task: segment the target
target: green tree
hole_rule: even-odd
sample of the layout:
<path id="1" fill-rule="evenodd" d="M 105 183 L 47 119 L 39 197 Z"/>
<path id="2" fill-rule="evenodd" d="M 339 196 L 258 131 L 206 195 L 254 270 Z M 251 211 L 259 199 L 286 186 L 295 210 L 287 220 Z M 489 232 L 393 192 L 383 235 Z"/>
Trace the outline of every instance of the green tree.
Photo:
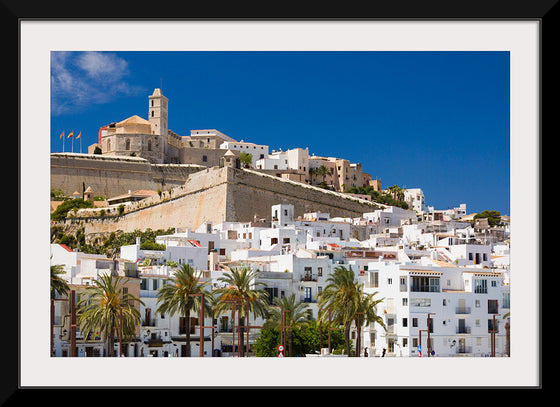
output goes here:
<path id="1" fill-rule="evenodd" d="M 376 292 L 369 294 L 363 293 L 363 284 L 358 286 L 358 291 L 360 292 L 357 307 L 356 317 L 354 319 L 354 323 L 357 328 L 358 337 L 361 337 L 361 329 L 362 325 L 367 324 L 376 323 L 385 328 L 383 317 L 376 314 L 377 305 L 383 302 L 384 298 L 380 299 L 374 299 L 378 292 Z M 356 356 L 360 355 L 362 349 L 357 349 Z"/>
<path id="2" fill-rule="evenodd" d="M 254 345 L 254 349 L 256 357 L 274 357 L 278 356 L 278 352 L 277 348 L 280 343 L 280 332 L 278 329 L 270 328 L 261 329 L 258 337 Z"/>
<path id="3" fill-rule="evenodd" d="M 281 325 L 281 312 L 285 312 L 285 319 L 284 323 L 286 335 L 287 350 L 286 355 L 291 356 L 293 355 L 292 348 L 292 332 L 295 330 L 308 323 L 310 319 L 310 312 L 308 304 L 300 302 L 296 302 L 294 293 L 288 297 L 276 298 L 273 301 L 276 306 L 280 306 L 283 308 L 271 307 L 269 311 L 269 316 L 264 326 L 280 329 Z"/>
<path id="4" fill-rule="evenodd" d="M 94 204 L 88 201 L 84 201 L 81 197 L 76 199 L 68 200 L 59 205 L 51 215 L 51 220 L 56 221 L 61 221 L 65 219 L 67 215 L 70 210 L 77 210 L 83 208 L 92 208 Z"/>
<path id="5" fill-rule="evenodd" d="M 327 279 L 327 285 L 319 295 L 318 308 L 323 309 L 318 318 L 325 321 L 328 314 L 327 308 L 331 310 L 332 322 L 335 326 L 339 325 L 343 327 L 346 347 L 346 353 L 350 355 L 351 346 L 350 335 L 351 326 L 361 308 L 362 297 L 363 293 L 358 284 L 354 281 L 355 276 L 350 265 L 348 270 L 343 266 L 337 266 L 334 271 Z"/>
<path id="6" fill-rule="evenodd" d="M 501 215 L 499 211 L 493 210 L 485 210 L 480 213 L 474 215 L 473 219 L 486 218 L 488 219 L 488 223 L 490 227 L 493 227 L 500 224 L 501 222 Z"/>
<path id="7" fill-rule="evenodd" d="M 51 274 L 50 285 L 51 298 L 55 298 L 57 291 L 61 295 L 65 295 L 69 290 L 68 284 L 60 275 L 65 273 L 64 268 L 63 270 L 63 265 L 51 265 L 50 270 Z"/>
<path id="8" fill-rule="evenodd" d="M 114 346 L 115 333 L 122 332 L 123 340 L 128 342 L 135 338 L 136 326 L 141 320 L 140 312 L 133 304 L 137 301 L 142 304 L 141 300 L 122 289 L 129 280 L 118 276 L 115 277 L 109 274 L 104 274 L 94 281 L 92 286 L 87 286 L 85 291 L 77 305 L 78 310 L 77 315 L 80 328 L 85 340 L 91 332 L 99 332 L 105 339 L 108 357 L 114 356 Z"/>
<path id="9" fill-rule="evenodd" d="M 321 176 L 323 179 L 324 184 L 326 181 L 326 176 L 332 174 L 332 168 L 329 168 L 324 165 L 322 165 L 315 170 L 316 175 Z"/>
<path id="10" fill-rule="evenodd" d="M 266 283 L 256 282 L 257 272 L 253 271 L 250 267 L 231 268 L 231 272 L 217 279 L 225 284 L 224 287 L 215 290 L 214 293 L 219 300 L 215 308 L 216 312 L 222 313 L 236 305 L 241 306 L 237 309 L 237 313 L 239 320 L 239 325 L 243 325 L 245 317 L 249 317 L 248 312 L 253 313 L 254 317 L 259 316 L 266 317 L 268 309 L 268 293 L 261 287 L 266 287 Z M 243 343 L 243 332 L 241 335 L 241 343 Z M 249 308 L 247 312 L 247 304 Z"/>
<path id="11" fill-rule="evenodd" d="M 159 304 L 156 313 L 169 313 L 171 317 L 178 313 L 184 317 L 185 323 L 186 345 L 186 351 L 183 357 L 191 357 L 190 324 L 190 318 L 191 310 L 199 311 L 201 306 L 206 306 L 206 302 L 202 305 L 200 296 L 191 296 L 194 294 L 211 294 L 206 290 L 208 282 L 201 282 L 202 272 L 198 272 L 188 264 L 183 264 L 173 271 L 173 277 L 168 279 L 159 289 L 157 295 L 157 303 Z M 204 320 L 199 322 L 204 325 Z"/>
<path id="12" fill-rule="evenodd" d="M 252 154 L 245 152 L 241 152 L 240 155 L 240 162 L 247 168 L 251 166 L 252 162 Z"/>

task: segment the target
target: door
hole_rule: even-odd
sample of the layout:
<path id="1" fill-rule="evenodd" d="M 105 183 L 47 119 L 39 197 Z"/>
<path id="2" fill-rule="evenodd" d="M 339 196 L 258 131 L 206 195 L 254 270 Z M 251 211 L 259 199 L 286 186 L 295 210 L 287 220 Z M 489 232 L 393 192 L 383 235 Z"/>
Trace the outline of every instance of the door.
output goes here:
<path id="1" fill-rule="evenodd" d="M 307 303 L 311 302 L 312 297 L 311 299 L 312 294 L 311 287 L 305 287 L 305 293 L 304 302 L 308 302 Z"/>
<path id="2" fill-rule="evenodd" d="M 466 310 L 465 301 L 465 299 L 459 299 L 458 302 L 458 313 L 460 314 L 464 314 Z"/>
<path id="3" fill-rule="evenodd" d="M 457 352 L 460 353 L 465 353 L 466 349 L 465 342 L 466 344 L 465 338 L 460 338 L 458 342 L 458 347 Z"/>

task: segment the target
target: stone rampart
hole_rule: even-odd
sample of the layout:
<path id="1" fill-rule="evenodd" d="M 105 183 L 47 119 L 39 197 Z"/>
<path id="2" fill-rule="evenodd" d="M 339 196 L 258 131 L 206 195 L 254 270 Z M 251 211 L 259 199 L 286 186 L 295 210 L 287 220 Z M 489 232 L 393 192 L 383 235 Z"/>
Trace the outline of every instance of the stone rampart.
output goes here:
<path id="1" fill-rule="evenodd" d="M 108 198 L 136 190 L 165 190 L 184 184 L 189 175 L 207 167 L 196 165 L 166 164 L 151 164 L 145 159 L 137 157 L 114 156 L 90 154 L 58 153 L 51 153 L 51 189 L 61 189 L 68 197 L 75 191 L 81 192 L 84 184 L 86 188 L 90 186 L 94 191 L 94 195 Z"/>
<path id="2" fill-rule="evenodd" d="M 294 204 L 295 217 L 302 216 L 306 212 L 327 212 L 332 216 L 359 217 L 365 212 L 370 212 L 377 207 L 370 202 L 334 192 L 249 170 L 213 167 L 189 175 L 184 185 L 132 204 L 126 206 L 120 215 L 117 208 L 105 210 L 102 217 L 100 209 L 82 209 L 66 221 L 69 227 L 79 225 L 85 227 L 85 234 L 97 235 L 119 231 L 128 232 L 135 230 L 176 228 L 193 230 L 206 221 L 218 224 L 224 221 L 252 221 L 255 215 L 264 218 L 270 219 L 272 206 L 279 203 Z"/>
<path id="3" fill-rule="evenodd" d="M 252 170 L 237 170 L 231 169 L 232 173 L 228 180 L 228 205 L 226 217 L 231 220 L 244 221 L 250 221 L 256 216 L 270 218 L 272 205 L 281 204 L 294 204 L 294 217 L 303 217 L 303 213 L 314 212 L 327 212 L 333 217 L 360 217 L 363 213 L 373 211 L 377 206 L 371 202 L 353 197 L 344 194 L 297 182 Z"/>

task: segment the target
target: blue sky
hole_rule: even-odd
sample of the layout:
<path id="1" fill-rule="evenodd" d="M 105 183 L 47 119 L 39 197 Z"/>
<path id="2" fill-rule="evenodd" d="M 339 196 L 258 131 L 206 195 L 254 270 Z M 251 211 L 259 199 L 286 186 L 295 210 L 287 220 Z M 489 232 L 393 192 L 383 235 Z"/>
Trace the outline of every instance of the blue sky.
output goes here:
<path id="1" fill-rule="evenodd" d="M 147 119 L 148 97 L 159 86 L 169 99 L 169 128 L 180 135 L 188 135 L 192 129 L 216 129 L 237 140 L 269 145 L 271 149 L 309 148 L 311 154 L 338 157 L 361 163 L 364 171 L 381 180 L 383 188 L 396 184 L 402 187 L 422 188 L 427 204 L 438 209 L 448 209 L 466 203 L 468 213 L 497 210 L 504 214 L 510 214 L 510 180 L 509 52 L 166 52 L 151 52 L 52 52 L 51 57 L 51 152 L 62 151 L 61 131 L 82 133 L 82 152 L 87 152 L 87 146 L 96 142 L 99 127 L 137 115 Z M 65 139 L 64 151 L 72 151 L 71 140 Z M 74 140 L 73 151 L 80 152 L 79 140 Z"/>

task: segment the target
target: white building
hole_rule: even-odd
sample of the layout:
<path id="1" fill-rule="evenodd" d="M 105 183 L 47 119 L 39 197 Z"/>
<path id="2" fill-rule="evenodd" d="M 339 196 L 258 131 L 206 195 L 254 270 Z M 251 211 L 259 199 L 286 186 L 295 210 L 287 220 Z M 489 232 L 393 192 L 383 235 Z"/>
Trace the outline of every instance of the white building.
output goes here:
<path id="1" fill-rule="evenodd" d="M 274 151 L 266 157 L 259 159 L 256 163 L 255 167 L 259 169 L 268 170 L 294 170 L 307 176 L 309 171 L 309 153 L 307 148 L 304 149 L 300 148 L 295 148 L 285 151 Z"/>
<path id="2" fill-rule="evenodd" d="M 372 212 L 364 213 L 363 218 L 369 223 L 384 226 L 400 226 L 404 224 L 409 224 L 416 223 L 417 219 L 416 213 L 412 210 L 407 210 L 393 206 L 389 206 L 389 207 Z"/>
<path id="3" fill-rule="evenodd" d="M 225 141 L 220 145 L 220 149 L 222 149 L 243 152 L 251 154 L 252 158 L 252 167 L 258 167 L 257 162 L 260 160 L 266 160 L 269 155 L 269 146 L 252 143 L 242 141 Z"/>
<path id="4" fill-rule="evenodd" d="M 509 312 L 509 286 L 504 284 L 504 278 L 502 273 L 478 269 L 459 267 L 440 267 L 425 257 L 421 264 L 406 263 L 372 262 L 368 265 L 368 280 L 365 291 L 370 293 L 378 291 L 377 298 L 384 298 L 383 302 L 378 306 L 377 313 L 382 316 L 386 327 L 386 331 L 377 324 L 364 328 L 362 345 L 368 347 L 370 356 L 381 356 L 385 348 L 386 356 L 417 357 L 420 349 L 422 357 L 427 356 L 429 328 L 430 349 L 434 352 L 433 356 L 490 356 L 494 346 L 496 356 L 505 355 L 506 337 L 504 315 Z M 497 333 L 493 336 L 491 332 L 495 320 Z"/>
<path id="5" fill-rule="evenodd" d="M 403 189 L 404 195 L 404 201 L 408 204 L 410 209 L 417 212 L 421 212 L 426 210 L 425 199 L 422 189 L 418 188 L 414 188 L 410 189 Z"/>

